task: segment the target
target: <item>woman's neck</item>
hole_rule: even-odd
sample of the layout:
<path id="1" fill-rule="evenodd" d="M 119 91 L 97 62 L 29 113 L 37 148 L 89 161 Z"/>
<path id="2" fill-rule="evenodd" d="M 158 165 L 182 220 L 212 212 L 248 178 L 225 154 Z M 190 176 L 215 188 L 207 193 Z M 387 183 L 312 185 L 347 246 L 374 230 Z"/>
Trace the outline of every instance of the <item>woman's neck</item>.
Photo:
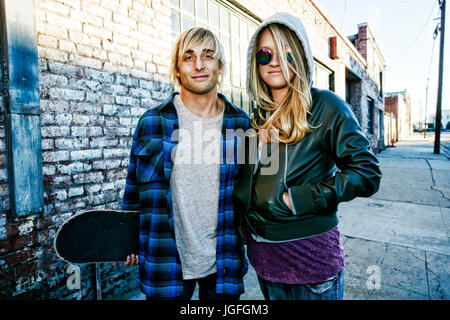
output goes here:
<path id="1" fill-rule="evenodd" d="M 288 89 L 287 87 L 283 87 L 285 88 L 275 89 L 271 89 L 272 96 L 273 100 L 277 106 L 280 106 L 287 95 Z"/>

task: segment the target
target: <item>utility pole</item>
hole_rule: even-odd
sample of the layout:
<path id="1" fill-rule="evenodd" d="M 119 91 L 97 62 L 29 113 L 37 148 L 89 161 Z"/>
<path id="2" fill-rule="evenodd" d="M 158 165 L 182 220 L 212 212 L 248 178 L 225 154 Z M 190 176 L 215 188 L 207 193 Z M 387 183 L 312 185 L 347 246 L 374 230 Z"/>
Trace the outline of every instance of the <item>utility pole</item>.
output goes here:
<path id="1" fill-rule="evenodd" d="M 426 139 L 427 120 L 427 110 L 428 94 L 428 90 L 429 76 L 427 80 L 426 90 L 425 107 L 424 124 L 424 139 Z"/>
<path id="2" fill-rule="evenodd" d="M 434 154 L 440 154 L 440 142 L 441 120 L 442 96 L 443 77 L 444 57 L 444 50 L 445 28 L 445 16 L 446 0 L 439 0 L 441 13 L 440 29 L 441 30 L 440 37 L 440 51 L 439 66 L 438 91 L 436 111 L 435 134 Z"/>

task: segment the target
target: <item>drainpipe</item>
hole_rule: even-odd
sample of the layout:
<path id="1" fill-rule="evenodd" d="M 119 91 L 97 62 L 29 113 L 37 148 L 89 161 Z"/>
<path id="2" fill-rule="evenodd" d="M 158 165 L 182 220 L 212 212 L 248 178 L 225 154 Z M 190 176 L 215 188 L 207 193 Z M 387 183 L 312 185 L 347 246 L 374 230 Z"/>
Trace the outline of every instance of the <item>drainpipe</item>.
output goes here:
<path id="1" fill-rule="evenodd" d="M 8 179 L 10 200 L 10 210 L 12 218 L 19 218 L 44 212 L 44 195 L 43 186 L 41 132 L 38 55 L 37 51 L 35 7 L 34 0 L 0 0 L 0 36 L 1 82 L 0 87 L 2 100 L 1 105 L 4 113 L 7 154 Z"/>

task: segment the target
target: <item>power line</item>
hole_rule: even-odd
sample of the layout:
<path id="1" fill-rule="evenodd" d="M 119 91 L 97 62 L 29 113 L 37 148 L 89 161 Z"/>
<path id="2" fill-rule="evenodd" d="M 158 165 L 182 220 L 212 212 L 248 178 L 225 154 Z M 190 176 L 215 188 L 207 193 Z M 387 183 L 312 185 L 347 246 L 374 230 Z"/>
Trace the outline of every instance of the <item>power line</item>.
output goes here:
<path id="1" fill-rule="evenodd" d="M 343 25 L 345 17 L 347 6 L 347 0 L 345 0 L 344 11 L 341 19 L 341 23 L 340 30 L 343 31 Z"/>
<path id="2" fill-rule="evenodd" d="M 439 0 L 436 0 L 428 17 L 425 23 L 415 39 L 402 55 L 390 66 L 387 67 L 386 70 L 389 70 L 393 68 L 409 51 L 417 41 L 424 30 L 430 19 L 434 10 L 435 6 L 438 1 Z"/>

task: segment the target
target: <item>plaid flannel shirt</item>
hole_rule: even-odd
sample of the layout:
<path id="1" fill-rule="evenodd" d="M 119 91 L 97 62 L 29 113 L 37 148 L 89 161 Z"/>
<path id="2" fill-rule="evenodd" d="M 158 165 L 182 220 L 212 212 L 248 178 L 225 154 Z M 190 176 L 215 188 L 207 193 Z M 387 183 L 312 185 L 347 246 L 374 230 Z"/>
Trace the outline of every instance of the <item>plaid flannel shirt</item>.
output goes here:
<path id="1" fill-rule="evenodd" d="M 150 297 L 168 298 L 180 296 L 183 290 L 182 268 L 175 240 L 171 191 L 169 183 L 173 166 L 171 152 L 178 142 L 171 139 L 172 135 L 179 127 L 177 114 L 173 102 L 176 91 L 164 102 L 158 106 L 145 112 L 140 118 L 133 136 L 129 165 L 122 208 L 124 210 L 140 210 L 140 220 L 139 285 L 143 293 Z M 225 102 L 222 130 L 222 161 L 220 165 L 220 190 L 218 216 L 216 258 L 217 275 L 216 292 L 220 294 L 238 295 L 244 293 L 243 277 L 249 268 L 239 228 L 240 217 L 233 208 L 232 194 L 236 176 L 240 168 L 237 159 L 238 145 L 244 140 L 237 136 L 229 136 L 225 131 L 240 129 L 246 131 L 249 127 L 248 114 L 229 103 L 223 95 L 218 94 Z M 232 160 L 228 159 L 225 150 L 231 147 L 235 151 Z"/>

